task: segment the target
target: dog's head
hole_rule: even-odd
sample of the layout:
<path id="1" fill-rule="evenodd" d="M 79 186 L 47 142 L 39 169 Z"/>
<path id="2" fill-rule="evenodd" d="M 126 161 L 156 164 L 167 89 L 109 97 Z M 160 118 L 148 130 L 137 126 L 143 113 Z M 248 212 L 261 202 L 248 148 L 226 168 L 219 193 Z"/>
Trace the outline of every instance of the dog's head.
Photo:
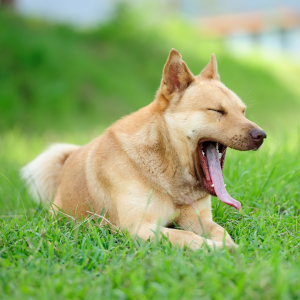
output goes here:
<path id="1" fill-rule="evenodd" d="M 220 81 L 217 69 L 216 56 L 212 55 L 210 62 L 198 76 L 194 76 L 182 60 L 181 56 L 176 50 L 172 49 L 164 68 L 162 82 L 159 90 L 168 103 L 167 107 L 164 112 L 164 117 L 172 139 L 184 153 L 182 153 L 183 156 L 192 158 L 188 163 L 190 167 L 195 169 L 196 175 L 206 191 L 213 195 L 218 194 L 214 177 L 218 177 L 220 172 L 218 171 L 214 174 L 213 168 L 214 158 L 217 154 L 220 167 L 222 170 L 224 161 L 226 149 L 228 147 L 241 151 L 256 150 L 261 146 L 266 137 L 266 133 L 254 123 L 248 120 L 245 116 L 245 105 L 236 94 L 227 88 Z"/>

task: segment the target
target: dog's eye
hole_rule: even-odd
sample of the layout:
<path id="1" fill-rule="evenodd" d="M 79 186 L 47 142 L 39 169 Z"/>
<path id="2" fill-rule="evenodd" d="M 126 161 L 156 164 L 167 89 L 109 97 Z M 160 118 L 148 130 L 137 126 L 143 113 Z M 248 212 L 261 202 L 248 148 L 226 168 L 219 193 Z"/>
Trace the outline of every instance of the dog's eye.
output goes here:
<path id="1" fill-rule="evenodd" d="M 222 115 L 226 114 L 225 113 L 225 111 L 224 110 L 212 109 L 211 108 L 207 110 L 214 111 L 221 114 Z"/>

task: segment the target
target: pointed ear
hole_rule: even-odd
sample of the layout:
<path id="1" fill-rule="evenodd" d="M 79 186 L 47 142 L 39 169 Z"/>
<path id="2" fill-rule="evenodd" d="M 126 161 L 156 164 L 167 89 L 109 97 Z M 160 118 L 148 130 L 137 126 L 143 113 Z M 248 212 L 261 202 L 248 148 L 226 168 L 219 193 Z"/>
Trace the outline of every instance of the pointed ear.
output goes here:
<path id="1" fill-rule="evenodd" d="M 195 79 L 194 75 L 190 71 L 187 66 L 182 60 L 180 53 L 173 48 L 170 52 L 169 56 L 163 70 L 163 76 L 160 89 L 166 98 L 168 99 L 175 93 L 181 93 L 185 91 L 185 90 Z"/>
<path id="2" fill-rule="evenodd" d="M 199 76 L 203 78 L 208 79 L 220 80 L 217 69 L 217 63 L 216 58 L 214 54 L 212 54 L 210 61 L 206 67 L 203 70 L 200 74 Z"/>

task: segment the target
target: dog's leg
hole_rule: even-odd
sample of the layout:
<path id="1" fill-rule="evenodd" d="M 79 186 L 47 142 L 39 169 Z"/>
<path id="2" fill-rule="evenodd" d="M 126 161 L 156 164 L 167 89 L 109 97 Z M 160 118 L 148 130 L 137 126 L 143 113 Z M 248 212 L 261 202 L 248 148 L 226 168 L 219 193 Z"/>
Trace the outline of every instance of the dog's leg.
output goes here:
<path id="1" fill-rule="evenodd" d="M 208 238 L 214 241 L 219 242 L 225 242 L 226 246 L 232 248 L 236 248 L 237 246 L 232 239 L 225 229 L 213 221 L 212 216 L 211 209 L 210 196 L 206 197 L 190 204 L 185 205 L 181 207 L 180 214 L 175 220 L 180 226 L 186 230 L 193 232 L 199 235 L 208 235 Z"/>
<path id="2" fill-rule="evenodd" d="M 136 188 L 132 192 L 123 190 L 123 194 L 118 197 L 116 201 L 118 205 L 119 217 L 119 226 L 122 228 L 126 228 L 131 235 L 140 237 L 145 240 L 149 239 L 161 239 L 163 235 L 167 237 L 173 245 L 177 244 L 180 248 L 186 246 L 194 250 L 207 246 L 212 249 L 225 247 L 221 241 L 213 241 L 200 236 L 190 231 L 186 231 L 175 229 L 166 228 L 165 226 L 172 220 L 172 216 L 176 214 L 177 210 L 171 200 L 165 195 L 147 197 L 148 191 Z"/>
<path id="3" fill-rule="evenodd" d="M 157 237 L 160 239 L 162 236 L 162 234 L 166 236 L 174 246 L 177 245 L 180 247 L 186 246 L 193 250 L 196 250 L 200 248 L 204 245 L 207 245 L 209 248 L 214 249 L 223 248 L 224 246 L 223 242 L 215 241 L 208 239 L 202 237 L 190 231 L 185 231 L 174 229 L 167 228 L 163 227 L 153 224 L 144 223 L 138 228 L 132 228 L 128 230 L 132 235 L 136 235 L 141 238 L 145 240 L 150 239 Z"/>
<path id="4" fill-rule="evenodd" d="M 232 239 L 226 230 L 212 220 L 203 218 L 203 225 L 205 234 L 209 233 L 209 238 L 215 241 L 225 241 L 226 245 L 227 245 L 231 248 L 237 248 L 237 246 Z"/>

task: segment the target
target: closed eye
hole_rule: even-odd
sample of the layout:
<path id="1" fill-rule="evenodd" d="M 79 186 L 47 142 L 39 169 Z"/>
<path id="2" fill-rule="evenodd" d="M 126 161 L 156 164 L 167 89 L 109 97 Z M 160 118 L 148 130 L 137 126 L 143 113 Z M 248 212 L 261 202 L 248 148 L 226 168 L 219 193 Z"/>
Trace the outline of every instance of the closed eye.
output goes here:
<path id="1" fill-rule="evenodd" d="M 223 110 L 221 110 L 209 108 L 208 110 L 213 111 L 214 111 L 223 115 L 225 114 L 225 111 Z"/>

